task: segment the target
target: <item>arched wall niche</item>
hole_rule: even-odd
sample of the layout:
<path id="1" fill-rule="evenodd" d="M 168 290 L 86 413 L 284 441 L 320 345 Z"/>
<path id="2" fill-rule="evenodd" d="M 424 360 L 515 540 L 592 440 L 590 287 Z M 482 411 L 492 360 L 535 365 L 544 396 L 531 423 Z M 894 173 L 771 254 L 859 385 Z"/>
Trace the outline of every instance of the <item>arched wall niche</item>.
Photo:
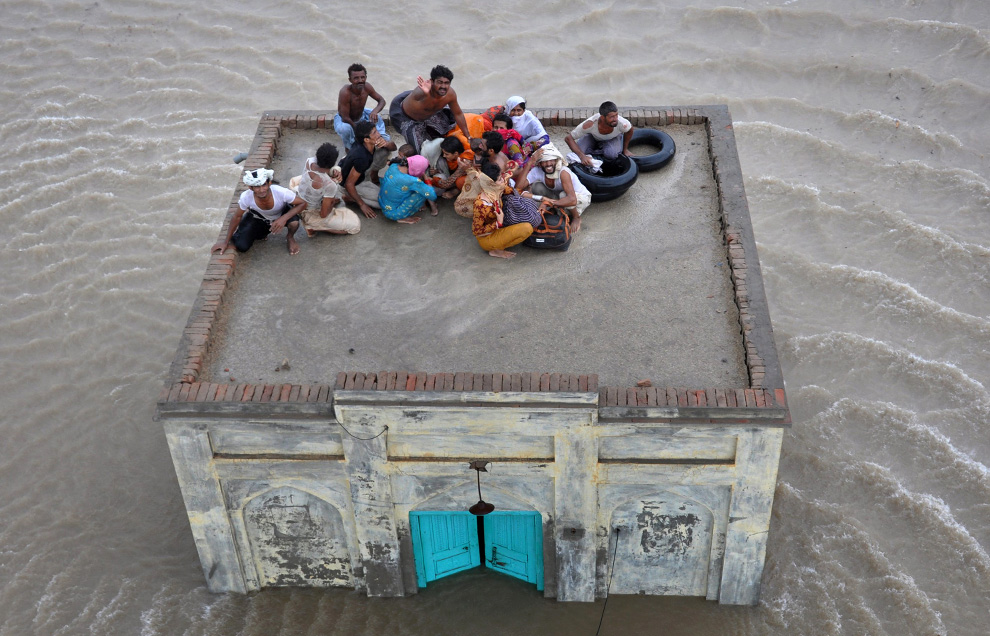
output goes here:
<path id="1" fill-rule="evenodd" d="M 342 515 L 336 506 L 313 492 L 292 486 L 283 485 L 269 489 L 252 496 L 244 502 L 242 510 L 243 527 L 250 549 L 259 587 L 303 586 L 326 587 L 353 587 L 352 564 L 347 531 Z"/>
<path id="2" fill-rule="evenodd" d="M 684 493 L 671 490 L 659 490 L 647 494 L 626 498 L 613 508 L 609 517 L 609 547 L 607 558 L 613 576 L 611 589 L 612 593 L 705 596 L 707 592 L 714 546 L 717 542 L 716 522 L 720 516 L 706 503 Z M 621 531 L 616 535 L 614 530 L 617 526 Z"/>

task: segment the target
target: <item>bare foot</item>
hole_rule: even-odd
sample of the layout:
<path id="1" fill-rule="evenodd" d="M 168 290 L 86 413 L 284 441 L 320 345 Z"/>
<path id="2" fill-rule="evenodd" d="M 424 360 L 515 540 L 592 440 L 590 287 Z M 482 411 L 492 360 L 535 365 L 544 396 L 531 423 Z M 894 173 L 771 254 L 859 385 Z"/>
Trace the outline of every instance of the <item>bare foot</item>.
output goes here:
<path id="1" fill-rule="evenodd" d="M 431 216 L 436 216 L 439 214 L 439 210 L 435 202 L 429 200 L 429 204 L 431 209 Z"/>
<path id="2" fill-rule="evenodd" d="M 300 248 L 294 236 L 290 233 L 287 240 L 287 244 L 290 255 L 296 255 L 300 252 Z"/>
<path id="3" fill-rule="evenodd" d="M 445 199 L 453 199 L 459 194 L 457 191 L 453 190 L 445 190 L 441 196 Z"/>
<path id="4" fill-rule="evenodd" d="M 515 257 L 516 255 L 515 253 L 504 250 L 492 250 L 488 252 L 490 256 L 499 258 L 510 259 Z"/>
<path id="5" fill-rule="evenodd" d="M 316 236 L 316 231 L 306 228 L 306 233 L 308 238 L 312 238 Z"/>
<path id="6" fill-rule="evenodd" d="M 414 224 L 422 220 L 420 217 L 413 216 L 397 220 L 397 223 L 404 224 Z"/>
<path id="7" fill-rule="evenodd" d="M 575 215 L 576 216 L 571 218 L 570 225 L 571 233 L 573 234 L 578 232 L 581 227 L 581 216 Z"/>

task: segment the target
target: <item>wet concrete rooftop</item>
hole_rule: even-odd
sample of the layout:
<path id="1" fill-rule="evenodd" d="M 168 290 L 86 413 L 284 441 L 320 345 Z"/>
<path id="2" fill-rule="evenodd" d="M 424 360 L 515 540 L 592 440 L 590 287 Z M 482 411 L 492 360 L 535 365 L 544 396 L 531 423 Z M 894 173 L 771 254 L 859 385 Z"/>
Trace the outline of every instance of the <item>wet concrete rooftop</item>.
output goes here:
<path id="1" fill-rule="evenodd" d="M 470 220 L 455 215 L 451 202 L 440 202 L 440 215 L 407 227 L 382 218 L 363 219 L 362 232 L 353 236 L 320 235 L 310 240 L 299 230 L 300 255 L 288 255 L 284 234 L 257 244 L 241 256 L 215 332 L 204 374 L 213 382 L 332 383 L 338 371 L 523 372 L 598 373 L 601 385 L 631 386 L 645 378 L 660 386 L 748 386 L 742 339 L 722 234 L 707 136 L 703 125 L 665 125 L 678 147 L 674 160 L 660 171 L 642 174 L 629 192 L 615 201 L 590 205 L 567 253 L 516 247 L 517 257 L 508 261 L 489 257 L 472 237 Z M 333 130 L 285 130 L 272 165 L 276 180 L 285 186 L 322 142 L 341 143 Z M 561 149 L 567 128 L 547 128 Z M 287 358 L 289 368 L 276 370 Z"/>

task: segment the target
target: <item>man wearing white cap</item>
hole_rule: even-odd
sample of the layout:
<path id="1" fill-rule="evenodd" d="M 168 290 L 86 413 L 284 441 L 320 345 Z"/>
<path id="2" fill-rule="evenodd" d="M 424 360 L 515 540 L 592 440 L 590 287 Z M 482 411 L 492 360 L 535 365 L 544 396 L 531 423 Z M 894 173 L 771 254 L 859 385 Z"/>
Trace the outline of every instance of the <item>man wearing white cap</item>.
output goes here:
<path id="1" fill-rule="evenodd" d="M 591 193 L 580 181 L 576 175 L 567 167 L 562 155 L 552 142 L 538 149 L 529 158 L 521 171 L 521 176 L 516 182 L 516 188 L 520 191 L 529 190 L 524 196 L 542 197 L 541 203 L 544 207 L 551 205 L 565 209 L 570 219 L 571 233 L 577 232 L 581 225 L 581 216 L 591 201 Z"/>
<path id="2" fill-rule="evenodd" d="M 300 221 L 299 213 L 306 208 L 306 202 L 291 190 L 271 183 L 274 172 L 268 169 L 262 168 L 245 172 L 243 182 L 250 188 L 241 194 L 238 208 L 230 222 L 226 236 L 212 247 L 211 252 L 223 253 L 232 241 L 238 252 L 246 252 L 256 240 L 266 239 L 270 234 L 276 234 L 284 228 L 288 229 L 287 244 L 289 253 L 294 255 L 299 253 L 299 246 L 294 236 L 299 227 Z"/>

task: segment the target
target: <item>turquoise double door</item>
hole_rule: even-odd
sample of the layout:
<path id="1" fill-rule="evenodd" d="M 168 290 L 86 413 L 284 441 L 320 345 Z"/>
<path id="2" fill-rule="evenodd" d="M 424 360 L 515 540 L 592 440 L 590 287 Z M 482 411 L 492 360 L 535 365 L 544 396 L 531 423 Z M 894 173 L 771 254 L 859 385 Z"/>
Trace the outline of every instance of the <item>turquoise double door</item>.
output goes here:
<path id="1" fill-rule="evenodd" d="M 479 532 L 478 518 L 468 512 L 446 512 L 416 511 L 409 514 L 418 585 L 424 588 L 430 582 L 458 572 L 481 566 L 483 548 L 485 567 L 535 584 L 538 590 L 543 590 L 542 518 L 538 512 L 522 511 L 497 511 L 483 517 L 483 531 Z M 483 545 L 480 536 L 483 532 Z"/>

